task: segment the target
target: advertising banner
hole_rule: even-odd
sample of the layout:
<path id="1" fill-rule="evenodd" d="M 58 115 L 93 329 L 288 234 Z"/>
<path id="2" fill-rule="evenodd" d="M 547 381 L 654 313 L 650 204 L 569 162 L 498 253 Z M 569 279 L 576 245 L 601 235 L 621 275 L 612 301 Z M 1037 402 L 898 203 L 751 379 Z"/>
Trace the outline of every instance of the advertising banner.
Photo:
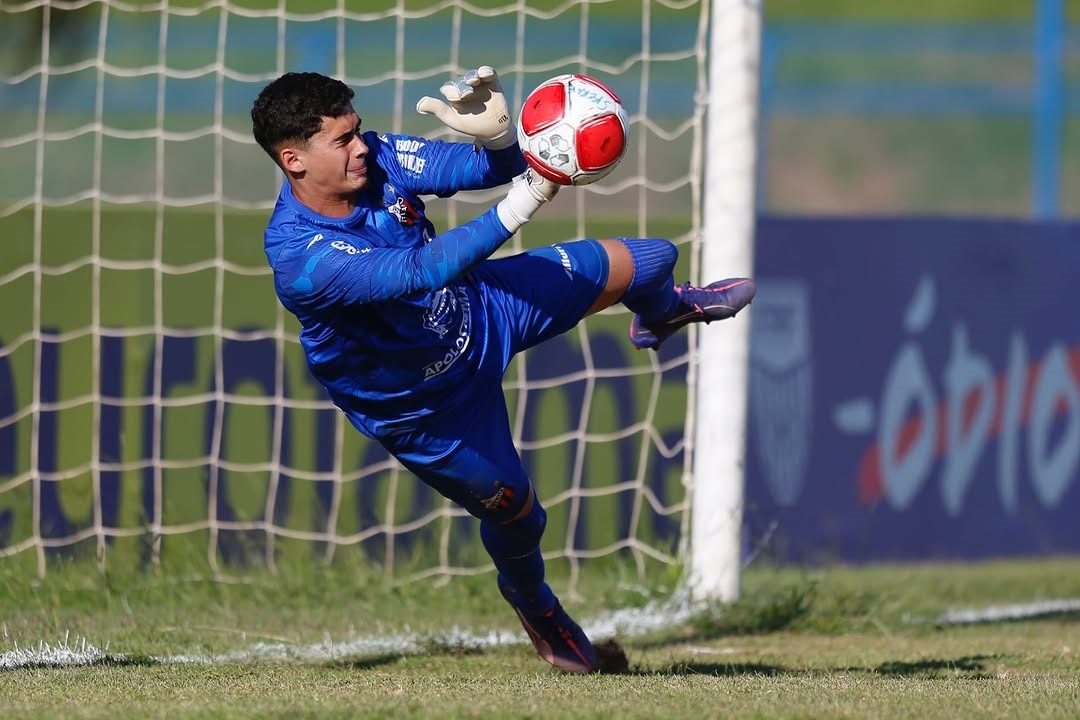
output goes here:
<path id="1" fill-rule="evenodd" d="M 1042 224 L 992 220 L 764 219 L 758 225 L 756 268 L 759 290 L 753 306 L 745 521 L 748 553 L 760 549 L 782 559 L 853 561 L 982 557 L 1080 551 L 1080 224 Z"/>

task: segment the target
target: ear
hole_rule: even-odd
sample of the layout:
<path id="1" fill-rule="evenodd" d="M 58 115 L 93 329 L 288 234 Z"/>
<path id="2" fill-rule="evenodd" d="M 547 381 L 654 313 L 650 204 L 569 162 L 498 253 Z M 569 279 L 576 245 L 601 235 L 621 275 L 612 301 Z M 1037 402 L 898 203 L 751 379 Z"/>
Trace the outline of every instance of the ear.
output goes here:
<path id="1" fill-rule="evenodd" d="M 278 151 L 282 167 L 287 171 L 293 173 L 302 173 L 305 169 L 304 161 L 300 152 L 296 148 L 285 146 Z"/>

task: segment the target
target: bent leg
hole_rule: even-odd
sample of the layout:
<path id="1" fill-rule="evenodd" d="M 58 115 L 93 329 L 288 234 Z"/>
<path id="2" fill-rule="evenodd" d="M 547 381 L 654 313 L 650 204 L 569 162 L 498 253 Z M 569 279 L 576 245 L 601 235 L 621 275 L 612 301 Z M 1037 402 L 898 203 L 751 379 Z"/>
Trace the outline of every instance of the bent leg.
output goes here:
<path id="1" fill-rule="evenodd" d="M 656 350 L 664 340 L 686 325 L 695 322 L 708 322 L 732 317 L 752 301 L 756 291 L 755 285 L 750 278 L 729 278 L 698 288 L 687 283 L 676 286 L 672 272 L 678 257 L 678 249 L 667 240 L 619 238 L 599 242 L 607 253 L 610 270 L 606 286 L 587 314 L 595 313 L 619 301 L 634 313 L 629 332 L 631 342 L 639 349 L 650 348 Z"/>
<path id="2" fill-rule="evenodd" d="M 600 296 L 586 314 L 592 314 L 619 302 L 636 313 L 654 314 L 660 317 L 673 312 L 678 300 L 674 288 L 674 278 L 672 271 L 678 258 L 678 251 L 674 244 L 664 239 L 642 239 L 618 238 L 598 241 L 608 254 L 609 272 L 607 282 Z"/>
<path id="3" fill-rule="evenodd" d="M 608 254 L 609 274 L 605 288 L 588 314 L 596 312 L 621 301 L 629 310 L 646 317 L 660 319 L 674 313 L 679 301 L 672 272 L 678 257 L 678 250 L 674 244 L 664 239 L 654 238 L 619 238 L 599 241 Z"/>

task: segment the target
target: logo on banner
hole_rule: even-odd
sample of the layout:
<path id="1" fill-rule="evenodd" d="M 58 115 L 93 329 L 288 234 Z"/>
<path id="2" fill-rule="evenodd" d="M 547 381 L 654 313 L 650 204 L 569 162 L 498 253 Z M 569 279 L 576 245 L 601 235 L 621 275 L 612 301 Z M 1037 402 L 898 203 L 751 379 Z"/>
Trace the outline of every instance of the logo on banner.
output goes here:
<path id="1" fill-rule="evenodd" d="M 905 336 L 884 372 L 876 401 L 872 394 L 860 395 L 839 403 L 832 412 L 838 431 L 848 436 L 869 436 L 869 443 L 858 464 L 858 498 L 865 506 L 884 501 L 896 511 L 908 510 L 936 473 L 940 481 L 940 504 L 950 516 L 962 514 L 968 494 L 981 479 L 978 466 L 984 454 L 994 453 L 997 478 L 988 480 L 996 485 L 1001 506 L 1011 515 L 1020 512 L 1020 479 L 1026 477 L 1036 500 L 1045 508 L 1057 508 L 1075 483 L 1080 465 L 1080 347 L 1066 345 L 1063 339 L 1052 340 L 1040 356 L 1032 356 L 1031 344 L 1021 329 L 1001 330 L 1007 345 L 995 353 L 976 347 L 964 318 L 954 319 L 949 330 L 948 353 L 943 367 L 932 367 L 925 352 L 926 334 L 938 314 L 937 286 L 932 275 L 921 276 L 901 317 Z"/>
<path id="2" fill-rule="evenodd" d="M 810 358 L 810 300 L 808 286 L 801 280 L 778 278 L 760 278 L 753 311 L 749 392 L 749 412 L 754 431 L 755 446 L 772 497 L 780 506 L 794 506 L 803 487 L 809 455 L 812 400 L 812 368 Z"/>

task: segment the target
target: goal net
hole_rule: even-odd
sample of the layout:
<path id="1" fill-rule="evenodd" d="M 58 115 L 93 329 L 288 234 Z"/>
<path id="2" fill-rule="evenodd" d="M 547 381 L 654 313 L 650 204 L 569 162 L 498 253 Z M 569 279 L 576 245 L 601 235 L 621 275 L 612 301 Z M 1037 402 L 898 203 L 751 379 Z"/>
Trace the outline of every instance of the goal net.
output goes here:
<path id="1" fill-rule="evenodd" d="M 373 562 L 401 579 L 488 572 L 475 522 L 403 471 L 381 448 L 353 431 L 307 374 L 293 318 L 278 305 L 262 248 L 262 231 L 282 178 L 251 139 L 249 107 L 263 85 L 287 70 L 313 70 L 340 77 L 357 91 L 356 106 L 367 128 L 451 138 L 437 121 L 412 111 L 417 99 L 466 67 L 494 65 L 514 106 L 544 78 L 567 71 L 599 75 L 619 93 L 632 115 L 631 150 L 617 171 L 597 185 L 565 191 L 505 251 L 579 237 L 659 236 L 673 239 L 682 250 L 677 279 L 700 279 L 710 11 L 708 0 L 526 0 L 224 0 L 151 3 L 132 0 L 0 2 L 0 261 L 0 563 L 24 563 L 27 574 L 45 574 L 60 557 L 86 557 L 104 566 L 200 567 L 219 578 L 240 574 L 254 562 L 278 567 L 283 561 Z M 629 313 L 619 305 L 516 360 L 505 380 L 521 456 L 550 515 L 543 551 L 574 592 L 584 563 L 612 559 L 638 580 L 687 558 L 693 473 L 695 332 L 674 338 L 659 353 L 635 352 L 625 338 Z M 443 230 L 474 217 L 502 197 L 498 190 L 430 201 L 430 213 Z M 753 71 L 750 63 L 730 63 L 723 71 L 737 78 Z M 743 12 L 744 2 L 721 2 L 713 12 Z M 720 178 L 745 188 L 751 177 Z"/>

